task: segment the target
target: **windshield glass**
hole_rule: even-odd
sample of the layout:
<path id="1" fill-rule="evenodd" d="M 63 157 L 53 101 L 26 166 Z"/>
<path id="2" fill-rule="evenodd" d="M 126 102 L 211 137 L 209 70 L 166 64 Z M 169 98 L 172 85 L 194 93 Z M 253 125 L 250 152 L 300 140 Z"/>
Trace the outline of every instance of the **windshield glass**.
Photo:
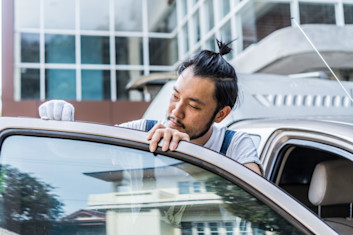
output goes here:
<path id="1" fill-rule="evenodd" d="M 1 198 L 0 202 L 1 214 L 1 229 L 18 234 L 149 234 L 234 234 L 238 232 L 263 234 L 270 230 L 273 234 L 297 232 L 295 228 L 261 202 L 234 184 L 212 173 L 194 165 L 162 155 L 155 155 L 149 152 L 114 145 L 66 139 L 26 136 L 11 136 L 4 141 L 1 152 Z"/>

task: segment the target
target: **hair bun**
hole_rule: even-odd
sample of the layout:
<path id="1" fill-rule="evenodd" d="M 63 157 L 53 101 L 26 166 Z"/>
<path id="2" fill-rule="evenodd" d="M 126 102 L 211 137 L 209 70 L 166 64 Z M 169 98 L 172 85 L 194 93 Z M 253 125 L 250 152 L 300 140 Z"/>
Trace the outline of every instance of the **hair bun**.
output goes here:
<path id="1" fill-rule="evenodd" d="M 224 43 L 216 39 L 217 44 L 219 49 L 219 54 L 222 56 L 227 54 L 232 50 L 228 45 L 234 41 L 234 40 L 231 41 L 227 43 Z"/>

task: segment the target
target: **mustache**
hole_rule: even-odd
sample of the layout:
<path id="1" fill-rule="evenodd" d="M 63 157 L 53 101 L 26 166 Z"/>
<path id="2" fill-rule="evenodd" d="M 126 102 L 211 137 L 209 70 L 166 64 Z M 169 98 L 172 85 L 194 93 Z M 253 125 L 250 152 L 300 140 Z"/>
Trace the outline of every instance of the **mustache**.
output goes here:
<path id="1" fill-rule="evenodd" d="M 178 124 L 184 129 L 185 129 L 185 125 L 174 117 L 175 116 L 169 116 L 168 115 L 167 120 L 172 120 Z"/>

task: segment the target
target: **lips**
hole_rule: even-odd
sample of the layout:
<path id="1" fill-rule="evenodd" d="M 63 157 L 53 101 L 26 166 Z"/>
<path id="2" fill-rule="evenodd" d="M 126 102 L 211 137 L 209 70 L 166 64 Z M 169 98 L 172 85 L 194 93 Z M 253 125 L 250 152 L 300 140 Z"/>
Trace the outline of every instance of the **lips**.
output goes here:
<path id="1" fill-rule="evenodd" d="M 167 118 L 169 127 L 176 129 L 180 129 L 181 128 L 185 129 L 185 125 L 179 121 L 174 118 L 176 117 L 170 116 Z"/>

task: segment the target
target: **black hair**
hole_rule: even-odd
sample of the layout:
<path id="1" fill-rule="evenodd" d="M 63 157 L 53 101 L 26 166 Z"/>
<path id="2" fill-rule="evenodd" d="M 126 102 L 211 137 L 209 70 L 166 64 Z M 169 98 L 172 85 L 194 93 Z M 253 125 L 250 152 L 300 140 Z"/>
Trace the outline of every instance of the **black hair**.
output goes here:
<path id="1" fill-rule="evenodd" d="M 189 60 L 185 61 L 180 65 L 178 69 L 178 73 L 181 74 L 186 68 L 191 67 L 195 76 L 211 79 L 215 84 L 215 98 L 217 101 L 217 112 L 227 105 L 233 108 L 238 98 L 238 92 L 237 77 L 235 69 L 222 57 L 231 51 L 231 48 L 227 46 L 232 42 L 224 43 L 216 39 L 217 44 L 219 49 L 219 53 L 214 52 L 209 50 L 202 50 Z"/>

